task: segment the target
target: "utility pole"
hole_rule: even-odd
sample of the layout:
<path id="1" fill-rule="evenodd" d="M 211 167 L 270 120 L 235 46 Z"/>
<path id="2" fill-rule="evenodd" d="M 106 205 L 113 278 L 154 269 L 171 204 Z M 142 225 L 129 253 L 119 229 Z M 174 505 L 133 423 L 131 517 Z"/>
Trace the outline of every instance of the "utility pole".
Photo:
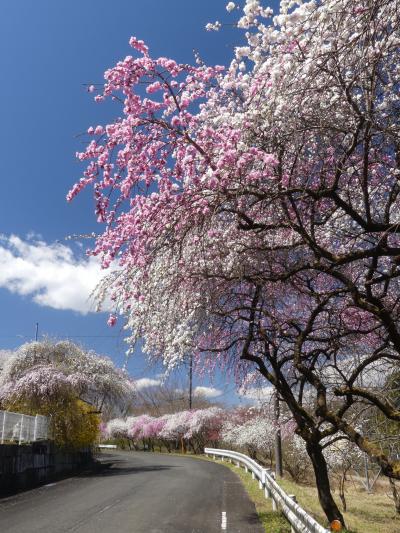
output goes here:
<path id="1" fill-rule="evenodd" d="M 193 409 L 192 408 L 192 391 L 193 371 L 193 356 L 194 355 L 190 354 L 189 365 L 189 410 Z"/>
<path id="2" fill-rule="evenodd" d="M 371 488 L 369 476 L 368 456 L 365 452 L 364 454 L 364 461 L 365 479 L 365 486 L 368 493 L 371 493 Z"/>
<path id="3" fill-rule="evenodd" d="M 275 387 L 274 398 L 274 420 L 276 424 L 275 443 L 274 449 L 275 463 L 275 472 L 277 479 L 283 476 L 282 456 L 282 452 L 281 431 L 279 425 L 280 409 L 279 402 L 279 398 L 277 389 Z"/>
<path id="4" fill-rule="evenodd" d="M 36 326 L 35 337 L 35 341 L 39 340 L 38 339 L 38 334 L 39 324 L 40 323 L 36 322 Z"/>

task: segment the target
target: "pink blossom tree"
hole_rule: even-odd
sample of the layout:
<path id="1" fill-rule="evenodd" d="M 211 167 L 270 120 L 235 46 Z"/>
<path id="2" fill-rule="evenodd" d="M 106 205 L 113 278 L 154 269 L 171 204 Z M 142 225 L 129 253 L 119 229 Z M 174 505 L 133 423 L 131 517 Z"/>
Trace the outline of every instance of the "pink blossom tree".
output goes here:
<path id="1" fill-rule="evenodd" d="M 363 378 L 379 365 L 387 374 L 400 360 L 399 301 L 399 185 L 398 92 L 399 1 L 326 0 L 322 3 L 281 1 L 280 13 L 270 21 L 271 11 L 256 0 L 248 0 L 237 26 L 246 29 L 247 46 L 237 48 L 230 68 L 181 65 L 167 58 L 151 59 L 146 44 L 132 37 L 130 43 L 138 57 L 129 56 L 105 73 L 105 84 L 95 97 L 98 102 L 110 97 L 123 104 L 122 117 L 107 126 L 89 127 L 90 143 L 78 158 L 89 163 L 80 182 L 70 191 L 69 200 L 87 185 L 93 185 L 98 221 L 107 224 L 92 253 L 102 256 L 104 268 L 116 259 L 120 266 L 99 289 L 100 300 L 109 291 L 118 312 L 126 316 L 132 346 L 137 338 L 144 338 L 144 350 L 171 367 L 182 361 L 188 352 L 194 353 L 196 365 L 233 367 L 239 381 L 254 368 L 274 386 L 292 413 L 316 473 L 320 502 L 329 520 L 344 520 L 330 493 L 328 472 L 321 442 L 339 431 L 377 461 L 386 475 L 400 478 L 400 467 L 357 430 L 349 417 L 358 401 L 368 401 L 393 420 L 400 420 L 399 409 L 379 393 L 379 385 Z"/>

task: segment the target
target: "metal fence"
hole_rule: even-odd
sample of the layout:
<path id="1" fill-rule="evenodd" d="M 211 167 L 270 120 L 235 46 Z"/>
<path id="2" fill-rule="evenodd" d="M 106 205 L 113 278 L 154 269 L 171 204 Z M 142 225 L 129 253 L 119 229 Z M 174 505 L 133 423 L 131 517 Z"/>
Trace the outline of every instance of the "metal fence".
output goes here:
<path id="1" fill-rule="evenodd" d="M 264 489 L 266 498 L 272 498 L 272 505 L 274 510 L 281 509 L 291 525 L 291 529 L 293 533 L 329 533 L 329 531 L 322 526 L 302 508 L 298 504 L 294 496 L 286 494 L 274 479 L 274 474 L 268 469 L 263 468 L 255 461 L 246 455 L 228 450 L 205 448 L 204 453 L 211 456 L 215 459 L 219 456 L 223 461 L 225 457 L 235 462 L 237 466 L 243 465 L 246 470 L 252 472 L 253 479 L 258 479 L 260 489 Z"/>
<path id="2" fill-rule="evenodd" d="M 6 442 L 14 442 L 19 444 L 28 442 L 32 442 L 40 440 L 45 440 L 49 438 L 49 418 L 45 416 L 39 415 L 33 416 L 1 410 L 0 411 L 0 443 L 3 444 Z"/>

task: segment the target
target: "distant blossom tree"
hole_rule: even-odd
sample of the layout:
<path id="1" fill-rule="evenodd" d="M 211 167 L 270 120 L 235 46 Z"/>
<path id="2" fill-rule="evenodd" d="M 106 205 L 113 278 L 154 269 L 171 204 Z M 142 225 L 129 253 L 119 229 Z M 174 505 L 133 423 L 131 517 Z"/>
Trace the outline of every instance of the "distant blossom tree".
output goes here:
<path id="1" fill-rule="evenodd" d="M 128 438 L 128 425 L 127 420 L 120 418 L 114 418 L 106 423 L 103 432 L 103 436 L 107 438 L 118 439 Z"/>
<path id="2" fill-rule="evenodd" d="M 272 452 L 274 444 L 276 429 L 275 423 L 270 416 L 263 412 L 256 412 L 252 409 L 245 409 L 241 408 L 234 411 L 225 421 L 222 427 L 221 434 L 221 438 L 226 444 L 245 451 L 255 460 L 260 453 L 268 457 L 272 462 Z"/>
<path id="3" fill-rule="evenodd" d="M 7 408 L 33 414 L 51 415 L 54 437 L 59 443 L 71 445 L 78 441 L 77 435 L 81 435 L 80 443 L 89 438 L 84 432 L 84 428 L 94 427 L 90 434 L 95 438 L 99 429 L 98 415 L 106 407 L 115 410 L 132 402 L 134 395 L 134 387 L 128 375 L 116 368 L 110 359 L 85 350 L 73 343 L 66 341 L 56 343 L 49 341 L 25 343 L 7 359 L 0 375 L 0 403 Z"/>

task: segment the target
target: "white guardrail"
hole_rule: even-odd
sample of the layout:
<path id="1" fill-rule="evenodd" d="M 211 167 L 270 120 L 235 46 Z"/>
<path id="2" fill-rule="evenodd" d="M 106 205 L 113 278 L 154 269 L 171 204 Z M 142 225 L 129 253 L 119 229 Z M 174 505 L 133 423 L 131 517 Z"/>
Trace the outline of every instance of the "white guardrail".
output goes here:
<path id="1" fill-rule="evenodd" d="M 34 416 L 0 410 L 0 443 L 3 444 L 6 442 L 14 442 L 19 444 L 27 442 L 32 442 L 40 440 L 45 440 L 49 438 L 49 418 L 45 416 L 39 415 Z"/>
<path id="2" fill-rule="evenodd" d="M 235 462 L 237 466 L 243 465 L 246 471 L 252 472 L 253 479 L 258 479 L 260 489 L 264 489 L 266 498 L 271 498 L 272 502 L 273 510 L 281 509 L 284 514 L 291 525 L 292 533 L 331 533 L 327 529 L 322 526 L 312 517 L 296 502 L 295 497 L 286 494 L 274 479 L 274 474 L 268 469 L 263 468 L 255 461 L 246 455 L 233 451 L 209 448 L 205 448 L 204 452 L 207 456 L 211 455 L 215 459 L 219 456 L 223 461 L 225 457 Z"/>

